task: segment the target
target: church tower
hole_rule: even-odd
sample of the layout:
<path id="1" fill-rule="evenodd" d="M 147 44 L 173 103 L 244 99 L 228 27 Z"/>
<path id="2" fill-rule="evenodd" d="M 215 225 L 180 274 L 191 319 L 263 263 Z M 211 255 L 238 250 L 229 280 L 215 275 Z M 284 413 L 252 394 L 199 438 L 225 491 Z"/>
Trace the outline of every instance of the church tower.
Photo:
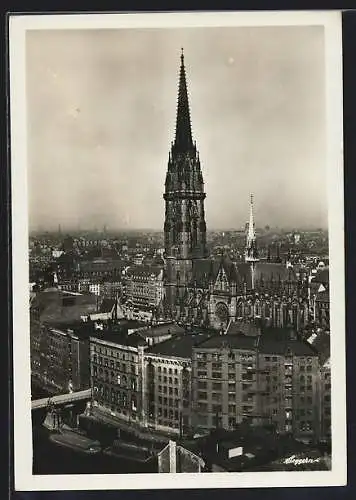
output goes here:
<path id="1" fill-rule="evenodd" d="M 258 254 L 256 236 L 254 219 L 253 204 L 253 196 L 251 193 L 250 202 L 250 213 L 248 227 L 246 242 L 245 255 L 245 262 L 250 263 L 251 271 L 251 288 L 254 289 L 255 287 L 255 279 L 256 263 L 259 261 Z"/>
<path id="2" fill-rule="evenodd" d="M 165 281 L 166 303 L 171 307 L 176 302 L 177 296 L 182 297 L 192 280 L 192 269 L 194 259 L 200 259 L 207 256 L 206 243 L 206 228 L 204 206 L 205 195 L 204 185 L 199 156 L 195 142 L 192 138 L 190 115 L 183 50 L 182 49 L 180 66 L 175 138 L 171 145 L 169 155 L 164 194 L 165 206 L 164 240 L 166 269 L 165 270 Z"/>

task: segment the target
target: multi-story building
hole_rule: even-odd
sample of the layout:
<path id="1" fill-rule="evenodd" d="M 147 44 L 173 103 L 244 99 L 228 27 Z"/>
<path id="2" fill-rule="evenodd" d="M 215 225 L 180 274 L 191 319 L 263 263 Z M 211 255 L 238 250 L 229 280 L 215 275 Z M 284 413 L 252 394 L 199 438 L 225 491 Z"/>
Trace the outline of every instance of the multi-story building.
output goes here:
<path id="1" fill-rule="evenodd" d="M 114 282 L 121 281 L 121 276 L 125 265 L 122 260 L 106 259 L 96 259 L 88 261 L 82 261 L 78 263 L 77 269 L 74 276 L 78 279 L 87 279 L 91 281 L 101 279 L 101 280 L 110 281 Z"/>
<path id="2" fill-rule="evenodd" d="M 192 425 L 191 418 L 192 395 L 191 390 L 191 367 L 192 349 L 195 344 L 204 340 L 208 337 L 208 333 L 192 333 L 175 336 L 168 340 L 156 344 L 146 350 L 145 355 L 145 362 L 144 383 L 146 387 L 146 422 L 149 427 L 157 430 L 176 433 L 183 435 L 190 431 Z"/>
<path id="3" fill-rule="evenodd" d="M 158 266 L 142 266 L 132 266 L 127 269 L 125 275 L 125 292 L 126 298 L 133 308 L 155 310 L 161 305 L 163 294 L 163 268 Z"/>
<path id="4" fill-rule="evenodd" d="M 320 384 L 318 356 L 310 345 L 290 336 L 290 332 L 283 329 L 265 331 L 259 336 L 231 335 L 214 336 L 193 349 L 192 370 L 193 414 L 194 424 L 198 427 L 209 429 L 219 427 L 230 429 L 245 420 L 257 426 L 265 423 L 274 424 L 278 432 L 290 433 L 301 438 L 310 439 L 319 437 L 319 410 Z"/>
<path id="5" fill-rule="evenodd" d="M 124 334 L 114 333 L 108 330 L 98 331 L 95 336 L 90 337 L 90 351 L 91 385 L 93 392 L 94 404 L 102 410 L 129 422 L 140 422 L 144 420 L 144 412 L 145 390 L 142 379 L 142 374 L 144 363 L 144 352 L 147 346 L 145 341 L 138 333 Z"/>
<path id="6" fill-rule="evenodd" d="M 91 331 L 91 327 L 85 324 L 70 324 L 66 326 L 61 324 L 57 326 L 53 325 L 42 325 L 35 335 L 31 336 L 31 374 L 34 379 L 43 386 L 54 392 L 64 392 L 80 390 L 88 388 L 90 383 L 89 370 L 89 336 Z"/>

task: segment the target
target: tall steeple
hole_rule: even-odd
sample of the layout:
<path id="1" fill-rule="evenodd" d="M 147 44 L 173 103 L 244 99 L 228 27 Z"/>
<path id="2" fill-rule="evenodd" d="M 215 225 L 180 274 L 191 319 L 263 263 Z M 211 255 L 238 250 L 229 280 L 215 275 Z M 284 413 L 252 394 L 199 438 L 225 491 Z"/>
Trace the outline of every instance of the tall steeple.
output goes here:
<path id="1" fill-rule="evenodd" d="M 256 262 L 259 260 L 258 257 L 256 237 L 254 218 L 253 205 L 253 193 L 250 196 L 250 213 L 248 227 L 246 243 L 245 256 L 245 262 Z"/>
<path id="2" fill-rule="evenodd" d="M 183 153 L 187 152 L 193 149 L 193 144 L 191 128 L 189 104 L 185 69 L 183 47 L 181 50 L 181 61 L 179 77 L 178 98 L 176 124 L 174 147 L 175 151 Z"/>
<path id="3" fill-rule="evenodd" d="M 207 256 L 206 239 L 206 229 L 204 205 L 205 195 L 199 155 L 192 135 L 183 48 L 180 57 L 180 63 L 175 138 L 169 153 L 164 195 L 165 207 L 164 239 L 166 267 L 165 280 L 166 297 L 169 304 L 176 304 L 174 296 L 178 287 L 180 295 L 185 293 L 186 287 L 190 285 L 192 281 L 193 260 L 203 258 Z M 177 283 L 177 270 L 180 277 Z"/>

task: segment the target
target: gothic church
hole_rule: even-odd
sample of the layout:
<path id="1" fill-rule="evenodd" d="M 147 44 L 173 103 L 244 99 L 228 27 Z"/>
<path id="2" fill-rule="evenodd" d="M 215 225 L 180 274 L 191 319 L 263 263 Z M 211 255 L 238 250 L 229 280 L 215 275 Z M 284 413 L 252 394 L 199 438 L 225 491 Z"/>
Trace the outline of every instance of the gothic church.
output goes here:
<path id="1" fill-rule="evenodd" d="M 244 262 L 234 262 L 224 255 L 219 259 L 210 259 L 207 250 L 204 202 L 206 196 L 199 154 L 192 133 L 184 57 L 182 50 L 180 67 L 175 137 L 169 153 L 164 195 L 165 205 L 164 239 L 165 253 L 163 316 L 187 325 L 208 327 L 220 330 L 226 329 L 231 321 L 241 320 L 254 322 L 259 321 L 266 325 L 283 327 L 288 325 L 300 330 L 308 322 L 308 287 L 306 278 L 295 273 L 292 267 L 282 263 L 263 262 L 259 260 L 253 213 L 253 199 L 251 195 L 249 226 L 247 234 Z"/>

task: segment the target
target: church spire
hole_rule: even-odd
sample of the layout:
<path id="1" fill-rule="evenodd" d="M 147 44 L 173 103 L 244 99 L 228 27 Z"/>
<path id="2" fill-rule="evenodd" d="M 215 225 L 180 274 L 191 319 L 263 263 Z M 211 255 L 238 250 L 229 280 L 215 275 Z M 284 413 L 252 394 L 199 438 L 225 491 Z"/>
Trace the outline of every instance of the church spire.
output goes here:
<path id="1" fill-rule="evenodd" d="M 252 242 L 256 240 L 255 227 L 254 221 L 253 204 L 253 194 L 251 194 L 250 197 L 250 209 L 249 224 L 248 228 L 247 245 L 250 246 Z"/>
<path id="2" fill-rule="evenodd" d="M 191 131 L 190 114 L 185 69 L 183 47 L 181 50 L 181 60 L 179 80 L 177 112 L 175 138 L 174 144 L 176 151 L 184 153 L 190 151 L 193 147 L 192 133 Z"/>
<path id="3" fill-rule="evenodd" d="M 253 207 L 253 196 L 251 193 L 250 200 L 250 212 L 246 242 L 245 259 L 246 262 L 254 262 L 258 261 L 258 256 L 256 238 Z"/>

